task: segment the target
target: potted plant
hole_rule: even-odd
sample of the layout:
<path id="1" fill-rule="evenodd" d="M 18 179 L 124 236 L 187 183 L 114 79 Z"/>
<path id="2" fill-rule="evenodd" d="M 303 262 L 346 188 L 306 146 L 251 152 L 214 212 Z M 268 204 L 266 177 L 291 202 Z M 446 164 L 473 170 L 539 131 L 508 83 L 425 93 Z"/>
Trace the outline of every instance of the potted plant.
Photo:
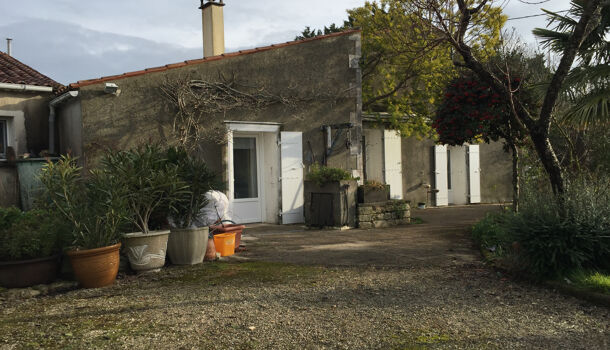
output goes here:
<path id="1" fill-rule="evenodd" d="M 168 238 L 170 231 L 166 229 L 158 230 L 150 230 L 151 217 L 156 214 L 166 218 L 173 211 L 178 197 L 187 190 L 187 186 L 178 178 L 178 166 L 167 161 L 167 152 L 155 145 L 150 145 L 127 151 L 107 152 L 102 161 L 102 170 L 109 176 L 114 176 L 125 195 L 129 212 L 128 217 L 131 223 L 138 231 L 123 235 L 126 251 L 132 269 L 139 273 L 158 271 L 165 263 Z"/>
<path id="2" fill-rule="evenodd" d="M 39 284 L 51 283 L 56 277 L 59 265 L 62 241 L 65 237 L 66 225 L 58 218 L 43 210 L 33 210 L 25 213 L 14 207 L 11 208 L 0 208 L 0 286 L 7 288 L 21 288 Z"/>
<path id="3" fill-rule="evenodd" d="M 370 181 L 366 181 L 364 185 L 358 187 L 358 203 L 365 203 L 384 202 L 390 200 L 390 186 L 377 181 L 372 180 Z"/>
<path id="4" fill-rule="evenodd" d="M 323 166 L 316 164 L 312 165 L 304 183 L 305 203 L 305 221 L 308 226 L 326 227 L 324 226 L 337 227 L 347 226 L 350 227 L 356 227 L 356 222 L 357 182 L 358 178 L 354 178 L 349 172 L 342 169 Z"/>
<path id="5" fill-rule="evenodd" d="M 186 184 L 187 190 L 180 192 L 174 205 L 174 211 L 171 218 L 172 224 L 168 244 L 168 254 L 172 263 L 180 265 L 190 265 L 202 263 L 208 244 L 209 230 L 208 226 L 198 227 L 194 223 L 201 210 L 208 202 L 206 195 L 208 191 L 221 188 L 222 184 L 218 180 L 216 174 L 211 171 L 204 162 L 188 154 L 184 148 L 173 147 L 168 149 L 168 163 L 176 165 L 179 180 Z"/>
<path id="6" fill-rule="evenodd" d="M 82 287 L 89 288 L 103 287 L 114 283 L 119 267 L 119 250 L 121 246 L 119 239 L 119 228 L 125 223 L 127 203 L 124 195 L 115 178 L 99 171 L 89 171 L 87 178 L 83 176 L 82 168 L 77 165 L 76 159 L 69 156 L 63 156 L 56 163 L 48 162 L 43 168 L 40 178 L 45 187 L 39 202 L 67 222 L 72 234 L 72 248 L 66 252 L 70 260 L 76 279 Z"/>

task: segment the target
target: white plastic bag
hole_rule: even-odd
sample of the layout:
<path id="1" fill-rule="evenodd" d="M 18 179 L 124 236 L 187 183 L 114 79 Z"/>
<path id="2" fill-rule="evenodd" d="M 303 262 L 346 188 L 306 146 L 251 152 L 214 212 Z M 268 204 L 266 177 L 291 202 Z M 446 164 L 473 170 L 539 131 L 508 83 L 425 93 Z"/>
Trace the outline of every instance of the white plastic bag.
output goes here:
<path id="1" fill-rule="evenodd" d="M 227 197 L 223 192 L 217 191 L 210 191 L 206 193 L 206 197 L 208 200 L 208 204 L 200 210 L 198 217 L 194 221 L 198 227 L 209 226 L 215 223 L 220 219 L 225 220 L 231 220 L 231 215 L 229 205 L 229 201 Z"/>

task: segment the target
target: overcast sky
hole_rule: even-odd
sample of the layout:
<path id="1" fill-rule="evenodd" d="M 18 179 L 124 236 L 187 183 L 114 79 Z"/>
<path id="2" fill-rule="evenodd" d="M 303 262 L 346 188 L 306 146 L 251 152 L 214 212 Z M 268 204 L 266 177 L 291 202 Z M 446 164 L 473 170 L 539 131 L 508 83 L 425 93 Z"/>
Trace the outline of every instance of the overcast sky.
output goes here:
<path id="1" fill-rule="evenodd" d="M 0 27 L 0 50 L 6 51 L 5 37 L 13 38 L 13 56 L 54 79 L 65 84 L 81 80 L 110 75 L 202 57 L 201 20 L 198 0 L 52 0 L 0 0 L 0 12 L 2 16 Z M 318 28 L 331 23 L 342 23 L 346 16 L 345 10 L 363 5 L 365 0 L 225 0 L 225 36 L 227 52 L 293 40 L 307 26 Z M 524 2 L 541 2 L 536 0 L 508 0 L 504 9 L 508 17 L 518 17 L 542 13 L 540 9 L 563 10 L 569 8 L 569 0 L 552 0 L 539 4 L 531 5 Z M 544 16 L 509 21 L 506 27 L 515 27 L 526 42 L 535 42 L 531 32 L 534 27 L 545 26 Z"/>

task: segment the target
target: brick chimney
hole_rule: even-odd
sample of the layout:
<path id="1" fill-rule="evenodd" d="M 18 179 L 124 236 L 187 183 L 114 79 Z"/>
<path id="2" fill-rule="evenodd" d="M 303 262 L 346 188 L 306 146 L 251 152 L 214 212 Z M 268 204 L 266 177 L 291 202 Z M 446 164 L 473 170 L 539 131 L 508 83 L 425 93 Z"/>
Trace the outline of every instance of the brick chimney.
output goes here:
<path id="1" fill-rule="evenodd" d="M 201 4 L 200 8 L 202 11 L 203 43 L 203 52 L 205 57 L 220 55 L 225 53 L 224 32 L 223 8 L 225 5 L 222 0 L 200 0 Z"/>

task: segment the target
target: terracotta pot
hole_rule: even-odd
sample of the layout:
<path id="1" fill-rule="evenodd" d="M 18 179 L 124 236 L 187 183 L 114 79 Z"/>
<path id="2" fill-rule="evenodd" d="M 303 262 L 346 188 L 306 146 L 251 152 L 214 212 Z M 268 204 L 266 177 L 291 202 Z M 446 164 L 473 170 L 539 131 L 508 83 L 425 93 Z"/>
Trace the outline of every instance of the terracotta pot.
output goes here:
<path id="1" fill-rule="evenodd" d="M 115 281 L 119 266 L 119 250 L 122 244 L 120 243 L 114 245 L 100 248 L 84 250 L 72 250 L 66 252 L 70 260 L 74 273 L 76 279 L 83 288 L 97 288 L 112 285 Z"/>
<path id="2" fill-rule="evenodd" d="M 216 255 L 216 251 L 214 241 L 213 239 L 208 239 L 207 247 L 204 259 L 207 261 L 212 261 L 216 260 L 217 256 Z"/>
<path id="3" fill-rule="evenodd" d="M 169 235 L 169 229 L 164 231 L 153 231 L 146 234 L 140 232 L 125 234 L 124 241 L 131 268 L 138 273 L 151 272 L 158 272 L 165 264 L 165 260 Z"/>
<path id="4" fill-rule="evenodd" d="M 39 284 L 46 284 L 55 280 L 58 271 L 60 254 L 49 257 L 26 260 L 4 262 L 0 262 L 0 286 L 7 288 L 23 288 Z"/>
<path id="5" fill-rule="evenodd" d="M 229 224 L 224 224 L 220 225 L 214 225 L 210 226 L 210 230 L 215 234 L 227 233 L 231 232 L 236 234 L 235 237 L 235 248 L 239 247 L 241 243 L 242 232 L 246 227 L 245 225 Z"/>
<path id="6" fill-rule="evenodd" d="M 170 259 L 173 264 L 182 265 L 192 265 L 202 263 L 204 258 L 208 243 L 209 230 L 208 227 L 200 227 L 202 228 L 186 229 L 171 229 L 168 242 L 168 254 Z"/>

